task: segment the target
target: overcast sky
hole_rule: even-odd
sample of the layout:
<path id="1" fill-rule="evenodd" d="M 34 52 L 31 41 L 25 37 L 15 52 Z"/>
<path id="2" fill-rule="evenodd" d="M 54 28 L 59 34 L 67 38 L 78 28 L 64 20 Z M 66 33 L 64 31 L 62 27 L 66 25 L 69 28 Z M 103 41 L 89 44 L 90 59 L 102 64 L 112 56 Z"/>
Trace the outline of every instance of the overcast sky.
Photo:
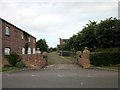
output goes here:
<path id="1" fill-rule="evenodd" d="M 120 0 L 0 0 L 0 17 L 11 23 L 27 32 L 32 35 L 36 37 L 37 39 L 38 40 L 42 38 L 46 39 L 47 42 L 50 47 L 56 47 L 57 44 L 59 44 L 59 38 L 68 38 L 80 31 L 82 30 L 83 26 L 85 26 L 88 22 L 89 20 L 94 21 L 100 21 L 101 19 L 103 20 L 110 17 L 118 17 L 118 1 Z"/>

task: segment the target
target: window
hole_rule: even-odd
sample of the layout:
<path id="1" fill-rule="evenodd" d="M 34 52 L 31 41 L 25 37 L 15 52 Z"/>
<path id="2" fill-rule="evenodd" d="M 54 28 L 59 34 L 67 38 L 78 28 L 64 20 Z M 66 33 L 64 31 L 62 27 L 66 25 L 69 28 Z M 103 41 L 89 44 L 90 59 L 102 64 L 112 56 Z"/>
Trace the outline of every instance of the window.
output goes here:
<path id="1" fill-rule="evenodd" d="M 25 48 L 22 48 L 22 54 L 25 54 Z"/>
<path id="2" fill-rule="evenodd" d="M 10 48 L 4 48 L 4 54 L 6 55 L 10 55 Z"/>
<path id="3" fill-rule="evenodd" d="M 29 43 L 30 41 L 30 36 L 28 39 Z"/>
<path id="4" fill-rule="evenodd" d="M 35 40 L 33 40 L 33 43 L 35 43 Z"/>
<path id="5" fill-rule="evenodd" d="M 28 54 L 31 54 L 31 48 L 28 48 Z"/>
<path id="6" fill-rule="evenodd" d="M 35 48 L 33 48 L 33 54 L 35 54 Z"/>
<path id="7" fill-rule="evenodd" d="M 5 35 L 10 35 L 10 29 L 11 28 L 7 27 L 5 29 Z"/>

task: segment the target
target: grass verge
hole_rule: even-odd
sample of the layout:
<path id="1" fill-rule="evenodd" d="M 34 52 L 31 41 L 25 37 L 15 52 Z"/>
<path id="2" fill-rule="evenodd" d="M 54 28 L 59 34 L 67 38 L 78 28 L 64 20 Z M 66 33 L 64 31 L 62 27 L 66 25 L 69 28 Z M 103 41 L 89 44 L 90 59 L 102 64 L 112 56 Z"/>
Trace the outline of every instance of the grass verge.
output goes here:
<path id="1" fill-rule="evenodd" d="M 115 71 L 120 71 L 120 65 L 113 65 L 109 66 L 105 66 L 98 67 L 96 68 L 106 70 Z"/>
<path id="2" fill-rule="evenodd" d="M 0 67 L 0 72 L 4 72 L 13 71 L 17 71 L 23 69 L 23 68 L 11 67 Z"/>

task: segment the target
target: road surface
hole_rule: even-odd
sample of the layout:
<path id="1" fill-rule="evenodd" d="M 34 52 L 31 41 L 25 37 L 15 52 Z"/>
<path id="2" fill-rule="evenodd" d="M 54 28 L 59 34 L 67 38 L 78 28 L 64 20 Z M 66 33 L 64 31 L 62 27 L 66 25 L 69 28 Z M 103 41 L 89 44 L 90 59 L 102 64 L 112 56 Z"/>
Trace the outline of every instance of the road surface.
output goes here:
<path id="1" fill-rule="evenodd" d="M 7 72 L 3 73 L 3 88 L 118 88 L 118 72 L 108 71 L 103 70 L 89 69 L 83 69 L 79 66 L 75 64 L 73 64 L 72 58 L 70 61 L 70 58 L 59 56 L 58 55 L 54 53 L 50 53 L 49 55 L 49 59 L 48 60 L 52 63 L 43 69 L 39 70 L 29 70 L 13 72 Z M 58 60 L 60 61 L 57 61 Z M 63 61 L 64 60 L 66 61 Z"/>

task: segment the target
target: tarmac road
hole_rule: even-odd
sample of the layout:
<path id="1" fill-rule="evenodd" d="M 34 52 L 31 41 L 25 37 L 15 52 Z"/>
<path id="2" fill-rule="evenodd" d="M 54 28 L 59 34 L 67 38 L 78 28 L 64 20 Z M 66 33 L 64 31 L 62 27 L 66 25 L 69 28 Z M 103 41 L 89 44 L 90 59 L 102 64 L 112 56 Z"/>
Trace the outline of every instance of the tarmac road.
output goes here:
<path id="1" fill-rule="evenodd" d="M 72 68 L 68 69 L 69 65 L 65 64 L 59 65 L 61 64 L 59 64 L 55 66 L 53 65 L 41 70 L 31 70 L 16 72 L 11 72 L 3 73 L 3 88 L 118 88 L 118 72 L 107 71 L 91 69 L 85 69 L 79 68 L 75 66 L 75 68 Z M 74 66 L 75 65 L 71 66 L 74 67 Z M 52 68 L 53 67 L 55 68 Z M 60 67 L 62 68 L 59 68 Z"/>
<path id="2" fill-rule="evenodd" d="M 3 85 L 2 83 L 3 88 L 118 88 L 118 72 L 110 71 L 101 70 L 93 69 L 84 69 L 79 66 L 75 64 L 74 63 L 72 58 L 69 62 L 69 59 L 71 58 L 65 58 L 61 56 L 59 56 L 55 53 L 50 53 L 48 57 L 48 59 L 51 64 L 44 68 L 45 69 L 37 70 L 28 70 L 13 72 L 4 72 L 2 75 L 2 79 Z"/>

